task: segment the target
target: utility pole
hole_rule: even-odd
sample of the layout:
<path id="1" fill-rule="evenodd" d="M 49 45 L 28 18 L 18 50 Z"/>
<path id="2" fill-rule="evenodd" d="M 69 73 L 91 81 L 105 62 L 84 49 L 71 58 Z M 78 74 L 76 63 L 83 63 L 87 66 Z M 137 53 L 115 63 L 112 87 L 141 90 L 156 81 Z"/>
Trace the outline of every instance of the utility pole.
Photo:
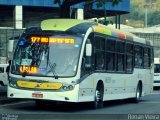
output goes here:
<path id="1" fill-rule="evenodd" d="M 147 28 L 148 24 L 148 8 L 151 7 L 155 4 L 156 0 L 145 0 L 145 6 L 144 4 L 145 12 L 145 28 Z"/>
<path id="2" fill-rule="evenodd" d="M 148 16 L 147 17 L 148 12 L 147 7 L 149 6 L 145 5 L 144 8 L 145 6 L 145 28 L 147 28 L 148 20 L 147 22 Z"/>

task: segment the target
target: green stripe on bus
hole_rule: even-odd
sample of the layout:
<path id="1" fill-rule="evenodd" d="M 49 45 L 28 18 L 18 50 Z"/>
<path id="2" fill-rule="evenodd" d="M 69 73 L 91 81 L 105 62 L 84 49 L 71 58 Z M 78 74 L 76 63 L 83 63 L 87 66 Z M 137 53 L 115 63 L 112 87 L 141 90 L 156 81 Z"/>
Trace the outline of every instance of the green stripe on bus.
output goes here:
<path id="1" fill-rule="evenodd" d="M 95 32 L 108 35 L 112 35 L 112 34 L 111 30 L 97 26 L 94 26 L 93 28 Z"/>
<path id="2" fill-rule="evenodd" d="M 110 30 L 106 29 L 104 30 L 104 34 L 108 35 L 112 35 L 112 32 Z"/>
<path id="3" fill-rule="evenodd" d="M 47 19 L 49 20 L 45 20 L 41 22 L 41 29 L 44 30 L 52 30 L 61 31 L 65 31 L 70 28 L 74 26 L 82 23 L 90 22 L 92 21 L 83 20 L 69 19 Z"/>

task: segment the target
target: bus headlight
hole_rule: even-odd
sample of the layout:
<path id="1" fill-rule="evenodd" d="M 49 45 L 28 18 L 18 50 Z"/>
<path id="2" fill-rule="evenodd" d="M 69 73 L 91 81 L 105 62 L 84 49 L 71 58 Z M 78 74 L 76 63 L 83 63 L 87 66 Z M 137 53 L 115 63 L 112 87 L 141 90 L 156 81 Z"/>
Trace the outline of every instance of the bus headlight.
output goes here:
<path id="1" fill-rule="evenodd" d="M 63 89 L 66 90 L 67 90 L 67 86 L 63 86 Z"/>
<path id="2" fill-rule="evenodd" d="M 73 88 L 73 85 L 69 85 L 68 88 L 69 90 L 73 90 L 74 86 Z"/>
<path id="3" fill-rule="evenodd" d="M 61 88 L 63 88 L 63 90 L 67 91 L 75 89 L 74 88 L 74 86 L 73 85 L 69 85 L 67 86 L 65 85 Z"/>
<path id="4" fill-rule="evenodd" d="M 17 85 L 15 81 L 10 81 L 9 84 L 10 87 L 17 88 Z"/>

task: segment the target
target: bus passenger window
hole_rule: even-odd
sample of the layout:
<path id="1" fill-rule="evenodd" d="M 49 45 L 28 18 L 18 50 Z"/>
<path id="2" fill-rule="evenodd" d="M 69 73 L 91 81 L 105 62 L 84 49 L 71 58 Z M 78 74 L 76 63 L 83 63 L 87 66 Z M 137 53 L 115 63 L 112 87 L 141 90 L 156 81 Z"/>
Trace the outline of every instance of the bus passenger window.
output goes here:
<path id="1" fill-rule="evenodd" d="M 95 40 L 94 44 L 95 48 L 95 66 L 96 70 L 104 70 L 104 60 L 105 62 L 104 58 L 105 44 L 105 38 L 97 35 L 96 37 L 95 35 Z"/>
<path id="2" fill-rule="evenodd" d="M 117 71 L 124 71 L 124 55 L 120 55 L 119 53 L 117 60 Z"/>
<path id="3" fill-rule="evenodd" d="M 143 53 L 144 59 L 144 67 L 150 67 L 150 49 L 148 48 L 144 48 L 144 55 Z"/>
<path id="4" fill-rule="evenodd" d="M 104 50 L 105 48 L 105 38 L 97 36 L 95 38 L 95 48 L 98 50 Z"/>
<path id="5" fill-rule="evenodd" d="M 126 71 L 128 72 L 132 72 L 133 68 L 133 64 L 132 66 L 133 61 L 133 57 L 129 55 L 127 55 L 126 58 Z"/>
<path id="6" fill-rule="evenodd" d="M 104 56 L 103 52 L 97 52 L 96 55 L 96 61 L 95 59 L 96 66 L 96 70 L 103 70 L 104 68 Z"/>
<path id="7" fill-rule="evenodd" d="M 142 55 L 142 48 L 139 46 L 135 46 L 134 50 L 135 48 L 135 66 L 138 67 L 142 67 L 143 66 Z"/>
<path id="8" fill-rule="evenodd" d="M 106 70 L 109 71 L 115 71 L 115 49 L 116 41 L 115 40 L 107 39 L 106 50 Z"/>
<path id="9" fill-rule="evenodd" d="M 133 44 L 126 43 L 126 72 L 130 72 L 129 73 L 133 71 Z"/>
<path id="10" fill-rule="evenodd" d="M 115 54 L 113 53 L 106 53 L 106 66 L 108 71 L 114 71 L 115 69 L 115 63 L 114 65 L 115 58 Z"/>
<path id="11" fill-rule="evenodd" d="M 125 48 L 124 50 L 125 46 L 125 44 L 126 43 L 122 42 L 117 41 L 116 45 L 116 49 L 117 61 L 117 66 L 116 67 L 118 72 L 124 72 L 125 71 L 124 66 L 125 66 L 124 62 L 124 58 Z"/>

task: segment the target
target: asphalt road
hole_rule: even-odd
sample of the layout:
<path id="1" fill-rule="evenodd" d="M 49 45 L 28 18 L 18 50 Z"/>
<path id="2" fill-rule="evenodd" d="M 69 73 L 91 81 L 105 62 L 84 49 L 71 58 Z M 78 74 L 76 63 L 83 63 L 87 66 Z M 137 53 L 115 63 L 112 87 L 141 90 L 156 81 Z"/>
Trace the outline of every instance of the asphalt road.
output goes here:
<path id="1" fill-rule="evenodd" d="M 0 117 L 4 120 L 6 119 L 4 118 L 11 118 L 15 120 L 41 120 L 41 119 L 45 120 L 49 120 L 56 119 L 56 120 L 61 119 L 88 119 L 86 120 L 93 119 L 103 119 L 108 120 L 123 119 L 128 119 L 132 120 L 139 119 L 146 120 L 144 119 L 151 120 L 149 119 L 155 120 L 160 119 L 160 90 L 155 90 L 152 95 L 148 95 L 142 98 L 141 102 L 137 104 L 133 103 L 132 103 L 128 100 L 126 100 L 108 101 L 104 103 L 104 108 L 95 110 L 89 108 L 87 103 L 83 104 L 56 104 L 47 104 L 40 108 L 36 107 L 35 102 L 31 100 L 11 103 L 0 105 L 0 111 L 1 115 Z"/>

